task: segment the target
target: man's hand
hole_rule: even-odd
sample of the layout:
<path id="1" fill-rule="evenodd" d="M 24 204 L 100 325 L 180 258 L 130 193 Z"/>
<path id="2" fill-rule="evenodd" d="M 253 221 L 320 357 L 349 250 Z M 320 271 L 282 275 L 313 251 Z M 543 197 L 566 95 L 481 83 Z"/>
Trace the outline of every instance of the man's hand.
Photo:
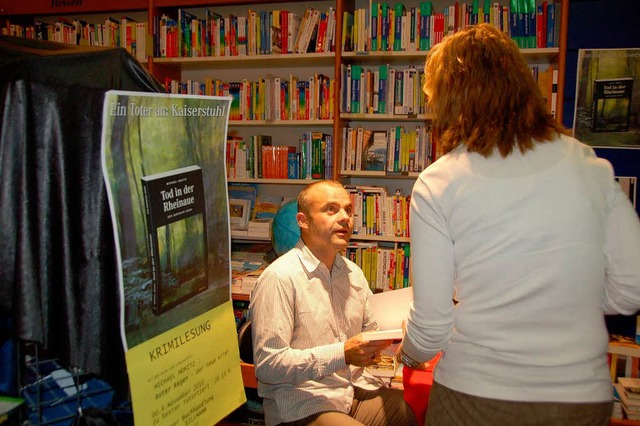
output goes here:
<path id="1" fill-rule="evenodd" d="M 380 351 L 389 346 L 394 341 L 390 340 L 386 340 L 368 341 L 363 339 L 361 334 L 359 334 L 347 340 L 344 344 L 345 360 L 348 365 L 363 367 L 375 364 L 380 361 Z"/>

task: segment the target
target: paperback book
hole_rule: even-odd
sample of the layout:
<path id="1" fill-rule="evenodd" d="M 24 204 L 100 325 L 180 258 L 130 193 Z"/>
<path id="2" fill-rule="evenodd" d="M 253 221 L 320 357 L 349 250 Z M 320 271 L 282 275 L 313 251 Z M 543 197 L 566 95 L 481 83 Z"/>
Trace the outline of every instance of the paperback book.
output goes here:
<path id="1" fill-rule="evenodd" d="M 387 158 L 387 131 L 373 131 L 368 134 L 366 139 L 363 143 L 364 152 L 362 158 L 362 170 L 371 171 L 384 171 L 386 166 Z"/>
<path id="2" fill-rule="evenodd" d="M 371 331 L 363 333 L 363 338 L 370 341 L 377 340 L 400 340 L 403 336 L 402 324 L 407 318 L 410 305 L 413 300 L 413 287 L 408 287 L 401 289 L 377 293 L 373 294 L 369 300 L 372 311 L 378 325 L 378 331 Z"/>
<path id="3" fill-rule="evenodd" d="M 153 288 L 153 311 L 156 315 L 162 313 L 208 288 L 207 260 L 207 224 L 204 197 L 202 170 L 197 166 L 189 166 L 141 178 L 145 204 L 150 262 L 152 268 Z"/>
<path id="4" fill-rule="evenodd" d="M 591 128 L 592 132 L 627 132 L 630 127 L 633 78 L 620 78 L 616 79 L 606 79 L 594 80 L 593 87 L 592 126 Z"/>

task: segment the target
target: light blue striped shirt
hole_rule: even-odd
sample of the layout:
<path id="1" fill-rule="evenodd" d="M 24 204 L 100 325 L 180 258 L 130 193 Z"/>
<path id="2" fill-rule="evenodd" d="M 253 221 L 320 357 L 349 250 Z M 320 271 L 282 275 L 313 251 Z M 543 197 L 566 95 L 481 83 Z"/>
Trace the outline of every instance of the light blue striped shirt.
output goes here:
<path id="1" fill-rule="evenodd" d="M 297 420 L 322 411 L 334 411 L 349 412 L 353 398 L 353 385 L 366 388 L 377 387 L 361 376 L 362 369 L 345 365 L 344 342 L 358 333 L 378 328 L 370 310 L 368 300 L 371 293 L 366 279 L 359 266 L 337 254 L 331 273 L 300 240 L 297 246 L 273 262 L 261 275 L 252 294 L 250 303 L 255 369 L 258 380 L 258 392 L 263 399 L 266 423 L 270 425 Z"/>

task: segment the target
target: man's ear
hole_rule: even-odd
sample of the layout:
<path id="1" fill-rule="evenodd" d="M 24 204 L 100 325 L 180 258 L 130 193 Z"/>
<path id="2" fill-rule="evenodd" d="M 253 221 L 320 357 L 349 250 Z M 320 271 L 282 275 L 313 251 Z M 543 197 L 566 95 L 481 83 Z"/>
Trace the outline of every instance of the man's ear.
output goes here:
<path id="1" fill-rule="evenodd" d="M 296 214 L 296 218 L 297 222 L 301 229 L 307 229 L 308 227 L 308 220 L 304 212 L 299 212 Z"/>

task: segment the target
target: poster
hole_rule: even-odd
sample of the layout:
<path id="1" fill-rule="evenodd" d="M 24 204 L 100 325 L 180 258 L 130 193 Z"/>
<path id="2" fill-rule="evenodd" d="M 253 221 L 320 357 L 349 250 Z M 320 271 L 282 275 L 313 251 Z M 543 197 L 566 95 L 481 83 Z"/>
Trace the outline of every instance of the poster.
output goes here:
<path id="1" fill-rule="evenodd" d="M 640 49 L 580 49 L 578 56 L 576 99 L 573 134 L 578 140 L 595 147 L 626 148 L 640 148 Z"/>
<path id="2" fill-rule="evenodd" d="M 234 316 L 230 294 L 230 240 L 228 206 L 225 173 L 225 150 L 230 98 L 109 91 L 104 100 L 102 140 L 102 166 L 110 204 L 117 246 L 121 301 L 121 331 L 125 349 L 135 423 L 139 425 L 213 425 L 245 402 Z"/>

